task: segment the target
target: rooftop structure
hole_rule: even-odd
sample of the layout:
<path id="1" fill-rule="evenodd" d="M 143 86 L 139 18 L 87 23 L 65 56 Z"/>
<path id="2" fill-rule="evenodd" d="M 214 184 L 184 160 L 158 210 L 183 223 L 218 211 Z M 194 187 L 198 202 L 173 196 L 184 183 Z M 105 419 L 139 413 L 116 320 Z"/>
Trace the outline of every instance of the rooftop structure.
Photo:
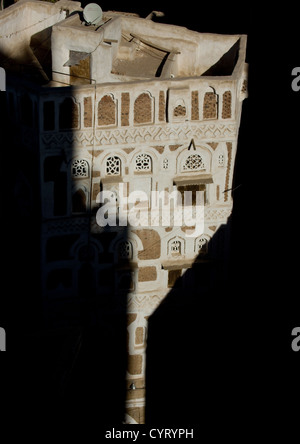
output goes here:
<path id="1" fill-rule="evenodd" d="M 79 2 L 63 0 L 53 3 L 25 0 L 17 3 L 1 12 L 0 24 L 1 28 L 0 48 L 1 52 L 1 65 L 10 70 L 16 65 L 22 65 L 24 70 L 39 71 L 41 78 L 68 84 L 75 84 L 135 81 L 155 78 L 157 79 L 182 78 L 204 76 L 229 76 L 238 71 L 238 59 L 243 57 L 245 49 L 245 37 L 240 35 L 203 34 L 178 26 L 156 23 L 149 19 L 126 13 L 109 11 L 103 13 L 101 25 L 89 25 L 83 17 L 83 11 Z"/>

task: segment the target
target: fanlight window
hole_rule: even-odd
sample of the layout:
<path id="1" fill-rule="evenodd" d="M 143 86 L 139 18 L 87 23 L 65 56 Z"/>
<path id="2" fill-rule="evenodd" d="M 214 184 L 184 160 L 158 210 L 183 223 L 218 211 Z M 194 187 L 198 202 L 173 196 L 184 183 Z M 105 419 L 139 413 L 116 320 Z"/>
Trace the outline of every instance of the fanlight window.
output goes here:
<path id="1" fill-rule="evenodd" d="M 197 249 L 199 254 L 206 254 L 208 251 L 208 239 L 204 237 L 202 237 L 198 240 L 197 245 Z"/>
<path id="2" fill-rule="evenodd" d="M 190 154 L 186 159 L 183 165 L 183 171 L 198 171 L 206 168 L 205 167 L 202 157 L 198 154 Z"/>
<path id="3" fill-rule="evenodd" d="M 109 175 L 120 175 L 121 173 L 121 160 L 119 157 L 115 156 L 110 156 L 112 157 L 108 157 L 106 163 L 106 174 Z"/>
<path id="4" fill-rule="evenodd" d="M 137 155 L 135 159 L 135 170 L 138 171 L 147 171 L 151 172 L 152 168 L 152 161 L 151 157 L 147 154 L 142 153 L 138 155 Z"/>
<path id="5" fill-rule="evenodd" d="M 220 153 L 218 157 L 218 166 L 223 167 L 225 163 L 225 157 L 223 153 Z"/>
<path id="6" fill-rule="evenodd" d="M 89 166 L 87 161 L 82 159 L 77 159 L 73 161 L 72 166 L 72 177 L 75 178 L 85 178 L 89 177 Z"/>
<path id="7" fill-rule="evenodd" d="M 118 246 L 118 257 L 123 260 L 128 259 L 126 260 L 132 259 L 133 254 L 132 245 L 130 241 L 122 241 L 124 242 L 120 242 Z"/>
<path id="8" fill-rule="evenodd" d="M 171 254 L 181 254 L 181 242 L 178 240 L 173 240 L 175 241 L 171 242 L 170 249 Z"/>
<path id="9" fill-rule="evenodd" d="M 163 163 L 162 165 L 164 170 L 168 170 L 169 166 L 169 161 L 166 157 L 164 160 L 163 158 Z"/>
<path id="10" fill-rule="evenodd" d="M 183 244 L 181 240 L 177 239 L 172 239 L 174 240 L 169 241 L 169 254 L 172 256 L 177 256 L 183 254 Z"/>

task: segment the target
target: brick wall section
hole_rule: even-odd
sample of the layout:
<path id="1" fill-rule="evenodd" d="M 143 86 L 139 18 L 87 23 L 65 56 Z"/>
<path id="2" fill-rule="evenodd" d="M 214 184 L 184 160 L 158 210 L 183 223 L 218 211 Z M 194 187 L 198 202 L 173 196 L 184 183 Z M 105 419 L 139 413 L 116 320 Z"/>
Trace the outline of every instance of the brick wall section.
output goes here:
<path id="1" fill-rule="evenodd" d="M 72 113 L 71 111 L 72 119 L 71 128 L 77 128 L 79 125 L 79 105 L 72 103 Z"/>
<path id="2" fill-rule="evenodd" d="M 164 146 L 153 146 L 154 150 L 155 148 L 161 155 L 164 151 Z"/>
<path id="3" fill-rule="evenodd" d="M 134 322 L 137 317 L 137 314 L 133 313 L 129 313 L 128 315 L 127 313 L 127 326 L 128 326 L 133 322 Z"/>
<path id="4" fill-rule="evenodd" d="M 166 110 L 166 106 L 165 95 L 164 91 L 160 91 L 159 94 L 159 121 L 165 121 Z"/>
<path id="5" fill-rule="evenodd" d="M 206 92 L 204 97 L 203 106 L 203 118 L 206 119 L 213 119 L 217 118 L 217 95 L 212 92 Z"/>
<path id="6" fill-rule="evenodd" d="M 191 120 L 199 120 L 199 96 L 198 91 L 192 91 L 191 102 Z"/>
<path id="7" fill-rule="evenodd" d="M 150 266 L 148 267 L 143 267 L 139 268 L 138 277 L 138 281 L 141 282 L 155 281 L 157 278 L 156 266 Z"/>
<path id="8" fill-rule="evenodd" d="M 142 355 L 138 354 L 136 355 L 129 355 L 128 358 L 128 364 L 127 362 L 128 368 L 128 372 L 132 375 L 141 374 L 142 372 L 142 362 L 143 358 Z"/>
<path id="9" fill-rule="evenodd" d="M 170 151 L 175 151 L 176 150 L 181 146 L 183 145 L 179 145 L 175 144 L 177 145 L 170 145 L 169 147 Z"/>
<path id="10" fill-rule="evenodd" d="M 145 422 L 145 415 L 144 408 L 142 407 L 131 407 L 126 410 L 128 414 L 129 415 L 139 424 L 144 424 Z"/>
<path id="11" fill-rule="evenodd" d="M 155 230 L 149 229 L 141 229 L 143 230 L 134 231 L 135 234 L 139 236 L 143 244 L 143 250 L 138 253 L 138 259 L 142 260 L 153 259 L 159 259 L 161 252 L 161 240 L 159 234 Z"/>
<path id="12" fill-rule="evenodd" d="M 98 183 L 94 183 L 93 185 L 92 196 L 92 200 L 96 200 L 97 196 L 100 192 L 100 184 Z"/>
<path id="13" fill-rule="evenodd" d="M 222 117 L 223 119 L 227 119 L 231 118 L 231 108 L 232 100 L 231 91 L 225 91 L 223 95 L 223 100 L 222 113 Z"/>
<path id="14" fill-rule="evenodd" d="M 225 185 L 225 189 L 226 191 L 229 187 L 229 182 L 231 169 L 232 157 L 232 143 L 230 142 L 226 142 L 228 155 L 228 161 L 226 174 Z M 224 201 L 226 202 L 228 200 L 229 192 L 230 191 L 228 191 L 224 193 Z"/>
<path id="15" fill-rule="evenodd" d="M 109 125 L 113 125 L 116 123 L 115 118 L 116 112 L 116 108 L 115 103 L 111 96 L 107 95 L 106 95 L 99 101 L 98 106 L 98 125 L 101 126 Z"/>
<path id="16" fill-rule="evenodd" d="M 134 103 L 134 123 L 138 124 L 147 123 L 151 123 L 152 121 L 152 107 L 150 95 L 146 93 L 142 93 L 142 94 L 138 96 Z"/>
<path id="17" fill-rule="evenodd" d="M 84 100 L 84 126 L 87 127 L 92 127 L 93 120 L 92 111 L 92 98 L 90 97 L 85 97 Z"/>
<path id="18" fill-rule="evenodd" d="M 70 67 L 71 83 L 72 84 L 80 84 L 84 83 L 89 84 L 90 82 L 90 56 L 89 56 L 84 59 L 80 60 L 78 65 L 74 65 Z"/>
<path id="19" fill-rule="evenodd" d="M 208 142 L 207 144 L 214 150 L 218 147 L 218 143 L 216 142 Z"/>
<path id="20" fill-rule="evenodd" d="M 121 125 L 124 126 L 129 126 L 129 111 L 130 101 L 130 97 L 129 93 L 122 93 L 121 98 Z"/>
<path id="21" fill-rule="evenodd" d="M 144 329 L 141 327 L 137 327 L 135 331 L 135 344 L 138 345 L 142 345 L 144 341 Z"/>

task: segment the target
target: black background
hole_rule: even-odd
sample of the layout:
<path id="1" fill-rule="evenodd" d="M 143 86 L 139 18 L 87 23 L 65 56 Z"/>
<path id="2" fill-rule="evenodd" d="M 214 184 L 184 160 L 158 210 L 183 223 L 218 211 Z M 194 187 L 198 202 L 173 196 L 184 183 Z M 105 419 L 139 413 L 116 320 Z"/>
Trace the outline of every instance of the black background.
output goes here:
<path id="1" fill-rule="evenodd" d="M 247 59 L 249 66 L 249 97 L 244 101 L 235 171 L 233 225 L 233 251 L 231 265 L 231 291 L 219 296 L 216 301 L 197 304 L 187 316 L 199 323 L 188 350 L 201 354 L 201 361 L 192 372 L 193 378 L 183 369 L 180 353 L 173 344 L 172 351 L 170 383 L 179 394 L 182 389 L 194 392 L 193 398 L 201 430 L 210 430 L 213 436 L 244 439 L 250 436 L 269 438 L 275 434 L 292 432 L 297 426 L 299 400 L 300 352 L 296 353 L 291 350 L 291 330 L 300 323 L 298 276 L 299 252 L 298 205 L 300 94 L 291 90 L 291 70 L 300 64 L 298 28 L 299 7 L 287 2 L 283 5 L 263 6 L 252 2 L 226 3 L 184 1 L 179 4 L 163 1 L 147 3 L 99 2 L 103 10 L 119 10 L 137 13 L 144 17 L 153 10 L 165 11 L 162 22 L 180 25 L 200 32 L 248 34 Z M 22 374 L 24 351 L 19 356 L 8 336 L 6 353 L 0 357 L 3 422 L 12 420 L 15 432 L 22 421 L 32 430 L 37 424 L 37 410 L 46 414 L 41 416 L 48 421 L 47 427 L 56 430 L 58 426 L 52 416 L 46 400 L 33 409 L 26 410 L 26 405 L 30 406 L 30 399 L 20 399 L 23 393 L 19 391 L 18 379 Z M 2 277 L 0 325 L 5 325 L 7 318 L 6 306 L 3 302 L 14 298 L 14 281 L 19 278 L 17 272 Z M 19 265 L 16 245 L 10 244 L 4 251 L 3 261 Z M 1 144 L 6 165 L 13 162 L 8 149 Z M 6 178 L 2 182 L 2 201 L 5 202 L 5 187 L 9 186 Z M 2 218 L 6 228 L 9 224 L 4 204 Z M 200 345 L 205 342 L 204 353 L 200 353 Z M 70 423 L 73 432 L 79 424 Z M 26 328 L 26 321 L 22 320 L 22 328 Z M 91 392 L 91 403 L 96 402 Z M 25 390 L 27 397 L 31 390 Z"/>

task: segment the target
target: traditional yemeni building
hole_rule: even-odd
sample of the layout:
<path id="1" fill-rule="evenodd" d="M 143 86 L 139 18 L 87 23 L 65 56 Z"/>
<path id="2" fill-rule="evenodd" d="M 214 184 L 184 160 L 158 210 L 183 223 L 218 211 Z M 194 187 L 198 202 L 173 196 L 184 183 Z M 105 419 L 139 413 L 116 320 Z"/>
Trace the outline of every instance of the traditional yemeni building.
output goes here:
<path id="1" fill-rule="evenodd" d="M 50 327 L 81 324 L 83 300 L 90 299 L 86 315 L 91 319 L 127 310 L 128 351 L 126 421 L 144 423 L 147 320 L 179 278 L 188 290 L 193 284 L 184 280 L 185 271 L 197 261 L 206 271 L 198 291 L 209 288 L 226 280 L 229 237 L 216 235 L 229 219 L 232 209 L 231 190 L 242 104 L 247 94 L 246 36 L 198 33 L 182 27 L 160 23 L 131 14 L 108 11 L 103 13 L 101 25 L 88 25 L 83 17 L 80 3 L 63 0 L 53 4 L 40 1 L 22 1 L 0 12 L 0 65 L 11 73 L 7 82 L 8 109 L 18 123 L 19 132 L 16 136 L 30 159 L 35 159 L 39 172 L 34 183 L 24 168 L 21 174 L 19 188 L 27 190 L 26 196 L 38 195 L 41 220 L 41 286 L 45 316 Z M 195 226 L 175 225 L 172 210 L 170 221 L 164 222 L 165 215 L 154 209 L 154 191 L 167 193 L 191 191 L 190 208 L 195 208 L 196 191 L 200 191 L 204 204 L 204 223 L 202 231 L 193 235 Z M 149 216 L 140 226 L 120 225 L 119 220 L 131 212 L 124 199 L 136 191 L 142 191 L 147 198 L 136 217 Z M 99 220 L 102 191 L 117 202 L 116 225 L 100 226 Z M 40 191 L 33 189 L 37 179 Z"/>

